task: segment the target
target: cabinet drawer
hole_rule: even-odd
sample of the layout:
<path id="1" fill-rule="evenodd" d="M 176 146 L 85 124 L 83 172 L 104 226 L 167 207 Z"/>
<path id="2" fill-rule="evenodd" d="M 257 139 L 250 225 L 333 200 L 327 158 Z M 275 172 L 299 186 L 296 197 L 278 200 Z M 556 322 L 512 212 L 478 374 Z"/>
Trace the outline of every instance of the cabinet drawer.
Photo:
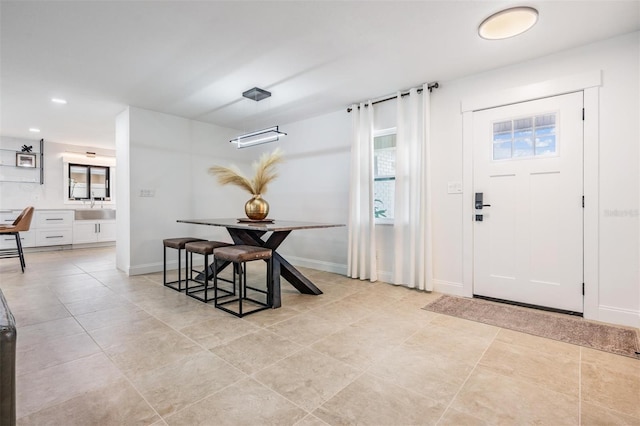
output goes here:
<path id="1" fill-rule="evenodd" d="M 36 246 L 64 245 L 72 243 L 72 235 L 73 233 L 71 228 L 67 229 L 36 229 Z"/>
<path id="2" fill-rule="evenodd" d="M 33 231 L 29 231 L 25 232 L 20 232 L 20 237 L 23 248 L 34 247 L 35 245 L 35 235 Z M 0 249 L 11 249 L 16 248 L 15 236 L 11 235 L 2 235 L 0 238 Z"/>
<path id="3" fill-rule="evenodd" d="M 3 211 L 1 212 L 0 213 L 0 225 L 8 225 L 12 224 L 19 215 L 21 211 Z"/>
<path id="4" fill-rule="evenodd" d="M 63 228 L 67 227 L 71 228 L 73 224 L 74 212 L 70 210 L 62 210 L 58 211 L 35 211 L 35 224 L 37 229 L 56 228 Z"/>

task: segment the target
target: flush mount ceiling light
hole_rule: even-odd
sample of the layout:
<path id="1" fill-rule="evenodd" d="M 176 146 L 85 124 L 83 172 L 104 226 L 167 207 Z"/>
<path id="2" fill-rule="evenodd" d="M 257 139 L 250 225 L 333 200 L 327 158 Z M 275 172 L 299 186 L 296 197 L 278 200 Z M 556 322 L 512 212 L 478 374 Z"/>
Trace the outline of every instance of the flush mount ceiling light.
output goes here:
<path id="1" fill-rule="evenodd" d="M 51 102 L 59 104 L 67 104 L 67 101 L 65 99 L 59 98 L 53 98 L 52 97 Z"/>
<path id="2" fill-rule="evenodd" d="M 479 26 L 478 31 L 480 37 L 490 40 L 496 40 L 509 38 L 524 33 L 535 25 L 538 19 L 538 11 L 531 7 L 515 7 L 500 11 L 486 18 Z"/>
<path id="3" fill-rule="evenodd" d="M 29 128 L 29 131 L 35 133 L 39 133 L 40 131 L 40 129 L 36 128 Z"/>
<path id="4" fill-rule="evenodd" d="M 260 101 L 271 96 L 271 92 L 255 87 L 253 88 L 248 90 L 242 93 L 243 97 L 256 101 Z"/>
<path id="5" fill-rule="evenodd" d="M 236 143 L 238 148 L 243 148 L 260 144 L 278 141 L 282 137 L 288 134 L 279 131 L 279 126 L 274 126 L 269 128 L 245 134 L 239 136 L 229 141 L 232 143 Z"/>

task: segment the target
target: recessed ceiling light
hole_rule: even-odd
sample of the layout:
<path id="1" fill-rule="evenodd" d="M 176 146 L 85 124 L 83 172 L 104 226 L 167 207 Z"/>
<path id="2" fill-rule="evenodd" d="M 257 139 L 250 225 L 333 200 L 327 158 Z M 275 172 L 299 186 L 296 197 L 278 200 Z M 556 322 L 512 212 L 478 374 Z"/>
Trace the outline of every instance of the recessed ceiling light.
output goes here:
<path id="1" fill-rule="evenodd" d="M 35 133 L 39 133 L 40 131 L 40 129 L 36 128 L 29 128 L 29 131 Z"/>
<path id="2" fill-rule="evenodd" d="M 50 100 L 54 103 L 61 104 L 67 104 L 67 101 L 65 99 L 57 98 L 53 98 Z"/>
<path id="3" fill-rule="evenodd" d="M 506 39 L 524 33 L 536 24 L 538 17 L 538 11 L 531 7 L 515 7 L 500 11 L 486 18 L 480 25 L 478 29 L 478 33 L 482 38 L 491 40 Z"/>

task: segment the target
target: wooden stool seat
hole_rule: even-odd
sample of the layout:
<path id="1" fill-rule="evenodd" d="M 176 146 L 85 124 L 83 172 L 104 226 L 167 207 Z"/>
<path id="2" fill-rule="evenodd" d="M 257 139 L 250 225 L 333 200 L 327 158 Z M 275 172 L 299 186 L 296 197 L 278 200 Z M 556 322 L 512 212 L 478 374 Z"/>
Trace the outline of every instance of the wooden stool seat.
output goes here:
<path id="1" fill-rule="evenodd" d="M 215 307 L 239 317 L 273 307 L 273 281 L 272 276 L 273 258 L 273 254 L 271 249 L 261 247 L 245 245 L 235 245 L 214 249 L 214 293 Z M 218 262 L 230 262 L 234 264 L 233 275 L 234 291 L 235 289 L 236 275 L 238 275 L 238 296 L 231 299 L 227 298 L 231 296 L 221 296 L 227 300 L 220 301 L 218 284 L 218 279 L 217 270 Z M 263 260 L 267 262 L 266 281 L 266 290 L 251 287 L 247 285 L 247 278 L 246 263 L 258 260 Z M 258 300 L 248 294 L 247 290 L 251 290 L 256 293 L 264 293 L 265 301 Z M 243 310 L 243 302 L 249 302 L 258 307 L 248 311 Z M 237 311 L 231 309 L 226 306 L 233 303 L 237 303 L 238 307 Z"/>
<path id="2" fill-rule="evenodd" d="M 207 241 L 199 238 L 189 237 L 181 237 L 177 238 L 173 238 L 163 239 L 163 282 L 165 286 L 177 291 L 183 291 L 181 272 L 182 268 L 181 263 L 181 252 L 187 243 L 199 241 Z M 167 282 L 167 254 L 166 249 L 169 248 L 178 250 L 178 280 Z"/>
<path id="3" fill-rule="evenodd" d="M 206 303 L 210 301 L 209 294 L 209 275 L 208 270 L 209 260 L 209 256 L 213 256 L 214 250 L 223 247 L 231 245 L 225 242 L 200 240 L 202 241 L 190 242 L 185 245 L 187 266 L 186 267 L 187 271 L 185 293 L 189 296 Z M 205 276 L 201 282 L 193 278 L 193 253 L 199 254 L 204 256 L 204 268 L 202 272 L 195 271 Z M 189 287 L 192 282 L 198 283 L 195 287 Z M 235 295 L 235 285 L 233 291 L 227 293 Z M 202 292 L 202 296 L 198 295 Z"/>

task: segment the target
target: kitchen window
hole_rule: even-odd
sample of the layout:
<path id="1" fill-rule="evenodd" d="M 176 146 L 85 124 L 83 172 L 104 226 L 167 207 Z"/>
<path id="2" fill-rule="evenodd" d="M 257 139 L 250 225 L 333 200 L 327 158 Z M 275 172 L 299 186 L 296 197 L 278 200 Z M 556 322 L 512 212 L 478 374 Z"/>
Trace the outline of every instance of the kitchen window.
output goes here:
<path id="1" fill-rule="evenodd" d="M 68 192 L 68 198 L 71 200 L 99 200 L 106 201 L 111 199 L 110 182 L 110 168 L 104 166 L 80 164 L 69 163 L 68 170 L 69 183 Z"/>

